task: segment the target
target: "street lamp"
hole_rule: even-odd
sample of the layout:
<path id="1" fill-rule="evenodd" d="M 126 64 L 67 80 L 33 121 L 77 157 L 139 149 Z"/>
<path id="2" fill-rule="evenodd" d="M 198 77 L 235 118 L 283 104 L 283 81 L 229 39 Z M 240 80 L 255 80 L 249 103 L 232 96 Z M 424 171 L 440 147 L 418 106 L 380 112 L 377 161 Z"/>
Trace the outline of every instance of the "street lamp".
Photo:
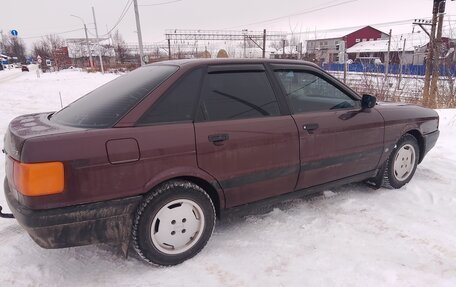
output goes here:
<path id="1" fill-rule="evenodd" d="M 85 33 L 87 49 L 88 50 L 90 65 L 93 70 L 93 61 L 88 38 L 87 29 L 86 25 L 84 21 L 81 17 L 71 14 L 70 16 L 80 19 L 83 24 Z"/>

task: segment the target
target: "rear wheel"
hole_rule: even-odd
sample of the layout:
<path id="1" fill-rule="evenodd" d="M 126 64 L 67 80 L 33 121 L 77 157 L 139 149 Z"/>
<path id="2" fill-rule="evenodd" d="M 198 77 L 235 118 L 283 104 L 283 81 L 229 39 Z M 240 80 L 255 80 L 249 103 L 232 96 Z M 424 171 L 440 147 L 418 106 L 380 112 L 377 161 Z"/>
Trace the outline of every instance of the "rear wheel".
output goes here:
<path id="1" fill-rule="evenodd" d="M 405 134 L 397 143 L 386 164 L 386 168 L 384 174 L 384 179 L 383 186 L 390 188 L 400 188 L 409 182 L 415 173 L 419 158 L 419 149 L 417 141 L 415 137 L 409 134 Z"/>
<path id="2" fill-rule="evenodd" d="M 134 223 L 132 236 L 135 249 L 142 258 L 151 263 L 164 266 L 176 265 L 196 255 L 205 246 L 213 231 L 215 224 L 215 211 L 214 206 L 210 198 L 202 188 L 190 182 L 178 180 L 164 183 L 146 197 L 138 209 Z"/>

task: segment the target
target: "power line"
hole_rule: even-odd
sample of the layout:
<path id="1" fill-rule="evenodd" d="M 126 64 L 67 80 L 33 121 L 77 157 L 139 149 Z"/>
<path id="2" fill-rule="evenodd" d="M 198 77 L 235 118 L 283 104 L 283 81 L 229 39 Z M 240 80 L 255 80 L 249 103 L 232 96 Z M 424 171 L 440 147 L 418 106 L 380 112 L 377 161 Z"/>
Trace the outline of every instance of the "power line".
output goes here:
<path id="1" fill-rule="evenodd" d="M 149 4 L 137 5 L 143 7 L 153 6 L 157 6 L 169 4 L 183 1 L 181 0 L 172 0 L 174 1 L 161 2 L 159 3 Z"/>
<path id="2" fill-rule="evenodd" d="M 70 33 L 82 30 L 85 30 L 82 28 L 78 28 L 80 29 L 75 29 L 61 32 L 55 33 L 48 33 L 44 35 L 37 36 L 21 37 L 23 39 L 31 39 L 44 37 L 48 35 L 59 35 L 63 34 Z"/>
<path id="3" fill-rule="evenodd" d="M 125 16 L 131 6 L 133 2 L 132 0 L 127 0 L 126 5 L 125 5 L 119 18 L 115 24 L 106 34 L 100 35 L 100 37 L 106 36 L 110 34 L 121 22 Z"/>
<path id="4" fill-rule="evenodd" d="M 361 28 L 367 26 L 365 25 L 359 25 L 355 26 L 343 27 L 340 28 L 326 29 L 310 31 L 300 32 L 288 32 L 287 35 L 292 35 L 313 34 L 317 33 L 334 32 L 339 32 Z M 405 19 L 407 20 L 403 20 L 386 22 L 371 24 L 368 26 L 375 26 L 379 27 L 393 25 L 404 25 L 411 24 L 411 22 L 415 19 Z"/>
<path id="5" fill-rule="evenodd" d="M 311 9 L 296 13 L 290 14 L 283 16 L 273 18 L 256 22 L 251 23 L 232 27 L 228 28 L 229 29 L 233 29 L 248 26 L 256 25 L 271 22 L 273 22 L 286 18 L 302 15 L 323 10 L 330 8 L 339 6 L 354 2 L 356 2 L 359 0 L 347 0 L 342 2 L 329 5 L 327 4 L 332 3 L 336 1 L 333 1 L 327 2 L 326 6 L 320 7 L 311 8 Z"/>
<path id="6" fill-rule="evenodd" d="M 92 36 L 95 37 L 97 36 L 88 29 L 88 33 Z"/>

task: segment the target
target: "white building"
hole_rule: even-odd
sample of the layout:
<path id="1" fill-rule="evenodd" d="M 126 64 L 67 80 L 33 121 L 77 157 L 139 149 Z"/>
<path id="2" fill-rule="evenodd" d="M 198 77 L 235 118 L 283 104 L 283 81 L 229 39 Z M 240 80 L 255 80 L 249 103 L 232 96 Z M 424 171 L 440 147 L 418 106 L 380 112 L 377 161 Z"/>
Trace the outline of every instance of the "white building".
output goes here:
<path id="1" fill-rule="evenodd" d="M 87 42 L 85 38 L 70 38 L 65 40 L 67 44 L 69 57 L 73 59 L 88 57 L 89 55 L 87 47 Z M 100 39 L 100 44 L 102 49 L 102 53 L 103 57 L 114 57 L 115 53 L 114 49 L 110 45 L 110 40 L 106 38 L 107 39 Z M 90 52 L 93 58 L 94 57 L 98 56 L 98 44 L 95 38 L 89 38 L 89 42 Z"/>
<path id="2" fill-rule="evenodd" d="M 404 65 L 410 64 L 419 65 L 423 64 L 426 56 L 426 50 L 429 39 L 425 33 L 415 33 L 411 34 L 401 35 L 391 37 L 390 52 L 390 63 L 400 64 L 401 58 Z M 386 56 L 388 52 L 388 39 L 383 39 L 379 40 L 362 42 L 356 44 L 350 48 L 347 49 L 347 54 L 349 54 L 350 58 L 369 57 L 376 57 L 380 58 L 382 62 L 385 62 Z"/>

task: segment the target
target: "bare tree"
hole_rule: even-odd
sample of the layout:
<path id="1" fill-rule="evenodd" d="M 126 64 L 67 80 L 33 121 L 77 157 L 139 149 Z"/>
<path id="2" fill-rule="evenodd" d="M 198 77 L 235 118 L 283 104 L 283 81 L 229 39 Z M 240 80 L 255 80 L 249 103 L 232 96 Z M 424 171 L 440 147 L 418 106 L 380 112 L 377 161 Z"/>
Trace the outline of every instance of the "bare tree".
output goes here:
<path id="1" fill-rule="evenodd" d="M 24 41 L 20 38 L 12 36 L 8 36 L 1 32 L 0 50 L 5 54 L 11 57 L 15 57 L 19 61 L 23 63 L 27 62 L 26 61 L 26 57 L 25 55 L 26 47 Z"/>
<path id="2" fill-rule="evenodd" d="M 283 42 L 281 41 L 272 41 L 271 43 L 270 41 L 269 47 L 270 47 L 276 50 L 277 51 L 281 49 L 282 49 L 283 45 Z M 286 40 L 286 45 L 288 45 L 288 40 Z"/>
<path id="3" fill-rule="evenodd" d="M 384 75 L 378 71 L 367 71 L 367 70 L 362 73 L 351 74 L 347 83 L 351 88 L 361 94 L 370 94 L 376 96 L 379 101 L 383 101 L 404 102 L 416 104 L 421 101 L 421 93 L 424 83 L 422 78 L 418 76 L 403 78 L 400 85 L 398 83 L 399 75 L 395 74 L 390 74 L 388 78 L 385 79 Z"/>
<path id="4" fill-rule="evenodd" d="M 126 46 L 126 43 L 118 30 L 116 30 L 112 38 L 113 46 L 116 56 L 117 62 L 122 63 L 124 63 L 127 58 L 128 58 L 128 50 Z"/>
<path id="5" fill-rule="evenodd" d="M 54 51 L 65 46 L 66 46 L 65 40 L 59 36 L 57 35 L 50 34 L 50 35 L 45 36 L 45 41 L 50 44 L 49 45 L 51 49 L 51 51 Z"/>
<path id="6" fill-rule="evenodd" d="M 65 40 L 59 36 L 50 34 L 42 38 L 38 41 L 33 44 L 32 53 L 34 57 L 40 56 L 46 58 L 53 58 L 53 55 L 56 50 L 66 46 Z"/>
<path id="7" fill-rule="evenodd" d="M 454 46 L 452 51 L 450 51 L 444 59 L 442 59 L 444 75 L 441 76 L 438 84 L 437 107 L 446 108 L 456 108 L 456 76 L 455 63 L 453 59 L 454 55 Z"/>
<path id="8" fill-rule="evenodd" d="M 32 53 L 33 57 L 35 57 L 39 56 L 45 59 L 48 58 L 50 58 L 52 53 L 50 48 L 46 42 L 42 40 L 41 40 L 34 43 L 33 42 Z"/>

